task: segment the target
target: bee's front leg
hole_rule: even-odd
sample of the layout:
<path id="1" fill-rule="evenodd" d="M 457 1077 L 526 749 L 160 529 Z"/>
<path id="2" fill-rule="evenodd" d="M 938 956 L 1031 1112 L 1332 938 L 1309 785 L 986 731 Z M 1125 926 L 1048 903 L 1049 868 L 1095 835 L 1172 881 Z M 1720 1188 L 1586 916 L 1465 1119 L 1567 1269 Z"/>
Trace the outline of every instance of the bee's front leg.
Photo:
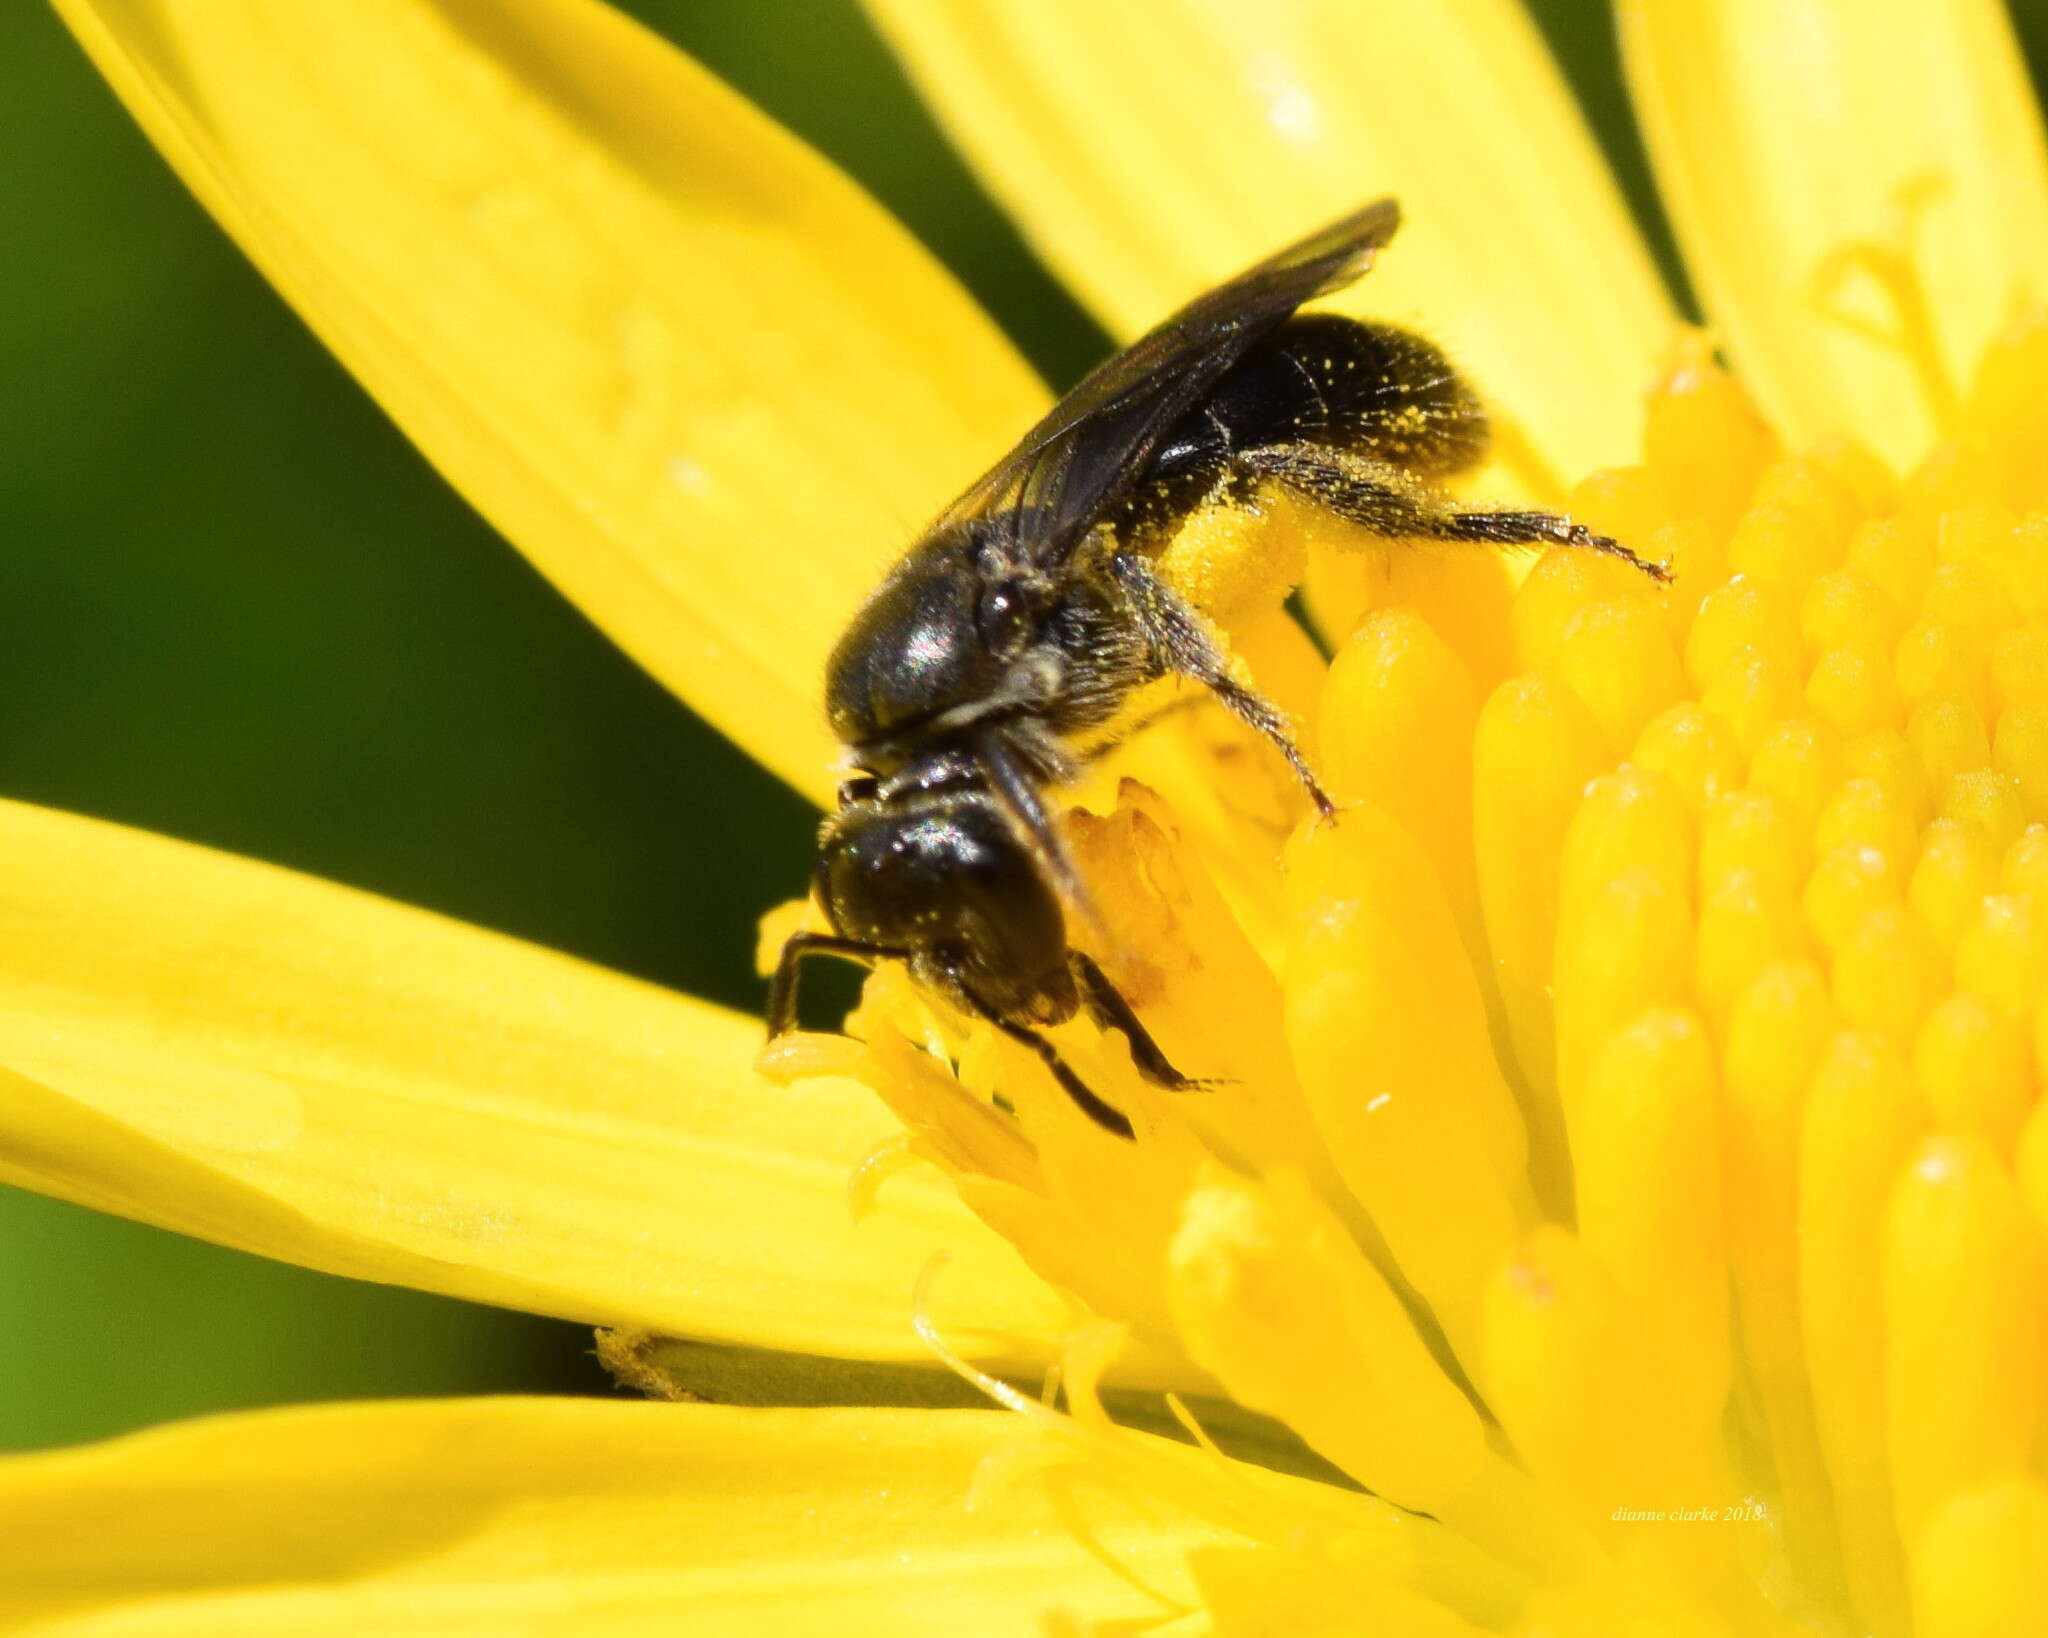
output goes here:
<path id="1" fill-rule="evenodd" d="M 1109 559 L 1109 570 L 1125 593 L 1132 618 L 1143 633 L 1163 671 L 1185 675 L 1209 688 L 1225 706 L 1274 744 L 1294 770 L 1321 814 L 1328 818 L 1336 809 L 1291 735 L 1289 720 L 1275 705 L 1231 676 L 1223 651 L 1200 616 L 1159 575 L 1148 558 L 1134 551 L 1123 551 Z"/>
<path id="2" fill-rule="evenodd" d="M 1128 1041 L 1135 1069 L 1152 1085 L 1171 1092 L 1205 1091 L 1219 1083 L 1187 1076 L 1172 1063 L 1126 999 L 1092 958 L 1077 950 L 1069 957 L 1083 1005 L 1098 1028 L 1121 1031 Z"/>
<path id="3" fill-rule="evenodd" d="M 789 936 L 782 948 L 771 980 L 766 1010 L 767 1033 L 772 1040 L 798 1028 L 797 1002 L 800 963 L 806 957 L 816 955 L 834 956 L 869 966 L 878 959 L 903 958 L 908 953 L 833 934 L 801 930 Z"/>

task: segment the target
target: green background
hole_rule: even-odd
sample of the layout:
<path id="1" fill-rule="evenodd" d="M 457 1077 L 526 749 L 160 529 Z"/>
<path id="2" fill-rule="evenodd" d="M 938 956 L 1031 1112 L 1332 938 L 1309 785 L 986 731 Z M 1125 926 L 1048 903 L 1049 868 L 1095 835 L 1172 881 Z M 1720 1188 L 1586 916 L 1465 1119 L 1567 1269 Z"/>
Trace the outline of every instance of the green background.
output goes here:
<path id="1" fill-rule="evenodd" d="M 623 660 L 448 491 L 186 198 L 48 12 L 18 1 L 0 8 L 0 616 L 0 791 L 257 856 L 430 907 L 750 1009 L 758 1000 L 750 962 L 755 916 L 805 883 L 813 815 Z M 67 1442 L 212 1409 L 341 1396 L 505 1390 L 605 1391 L 582 1329 L 288 1268 L 21 1194 L 0 1192 L 0 1448 Z M 953 157 L 858 11 L 835 0 L 639 0 L 629 6 L 854 173 L 956 269 L 1056 384 L 1071 380 L 1106 347 Z M 1605 11 L 1588 0 L 1555 0 L 1538 11 L 1640 211 L 1649 191 L 1620 91 Z M 2023 23 L 2039 64 L 2044 20 L 2030 7 Z"/>

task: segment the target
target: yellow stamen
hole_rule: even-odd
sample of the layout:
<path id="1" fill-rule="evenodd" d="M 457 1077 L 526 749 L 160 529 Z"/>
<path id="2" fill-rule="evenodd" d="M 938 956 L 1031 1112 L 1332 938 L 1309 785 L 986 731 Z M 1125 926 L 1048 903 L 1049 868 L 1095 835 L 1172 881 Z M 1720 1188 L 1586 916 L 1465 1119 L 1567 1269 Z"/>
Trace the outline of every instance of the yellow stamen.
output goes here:
<path id="1" fill-rule="evenodd" d="M 1900 1537 L 1912 1544 L 1947 1497 L 2021 1468 L 2039 1427 L 2043 1359 L 2039 1253 L 2035 1235 L 2001 1159 L 1982 1138 L 1934 1138 L 1919 1148 L 1893 1188 L 1885 1225 L 1884 1295 L 1889 1438 Z"/>

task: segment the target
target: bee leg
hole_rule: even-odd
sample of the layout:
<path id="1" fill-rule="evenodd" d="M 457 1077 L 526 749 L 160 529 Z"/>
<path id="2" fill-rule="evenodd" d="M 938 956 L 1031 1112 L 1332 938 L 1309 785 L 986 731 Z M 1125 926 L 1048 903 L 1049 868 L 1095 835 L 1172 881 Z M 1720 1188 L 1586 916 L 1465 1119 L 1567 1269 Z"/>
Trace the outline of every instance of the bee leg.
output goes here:
<path id="1" fill-rule="evenodd" d="M 1092 1121 L 1113 1135 L 1127 1140 L 1134 1139 L 1134 1129 L 1128 1117 L 1098 1096 L 1063 1059 L 1054 1045 L 1035 1029 L 1007 1018 L 963 993 L 963 997 L 976 1015 L 1033 1052 L 1061 1088 Z"/>
<path id="2" fill-rule="evenodd" d="M 1213 1083 L 1188 1077 L 1176 1069 L 1131 1007 L 1092 958 L 1075 950 L 1069 960 L 1078 982 L 1084 1009 L 1100 1029 L 1121 1031 L 1128 1040 L 1134 1066 L 1150 1084 L 1171 1092 L 1206 1091 Z"/>
<path id="3" fill-rule="evenodd" d="M 1238 451 L 1231 459 L 1236 470 L 1270 479 L 1301 497 L 1381 536 L 1528 547 L 1561 544 L 1614 556 L 1663 584 L 1671 581 L 1670 567 L 1644 559 L 1620 543 L 1556 513 L 1534 509 L 1462 506 L 1387 464 L 1303 442 Z"/>
<path id="4" fill-rule="evenodd" d="M 1287 719 L 1274 705 L 1230 676 L 1223 653 L 1197 613 L 1161 579 L 1147 558 L 1129 551 L 1111 556 L 1108 568 L 1127 596 L 1134 618 L 1163 669 L 1187 676 L 1207 687 L 1235 714 L 1273 743 L 1292 767 L 1323 817 L 1332 816 L 1336 808 L 1290 735 Z"/>
<path id="5" fill-rule="evenodd" d="M 869 965 L 877 959 L 906 957 L 908 952 L 835 935 L 799 930 L 784 942 L 771 982 L 766 1009 L 767 1033 L 772 1040 L 797 1028 L 797 996 L 799 964 L 807 955 L 831 955 Z"/>
<path id="6" fill-rule="evenodd" d="M 1430 535 L 1443 540 L 1521 546 L 1563 545 L 1596 551 L 1619 559 L 1662 585 L 1673 580 L 1669 564 L 1645 559 L 1616 540 L 1594 532 L 1565 516 L 1540 510 L 1462 508 L 1442 513 Z"/>

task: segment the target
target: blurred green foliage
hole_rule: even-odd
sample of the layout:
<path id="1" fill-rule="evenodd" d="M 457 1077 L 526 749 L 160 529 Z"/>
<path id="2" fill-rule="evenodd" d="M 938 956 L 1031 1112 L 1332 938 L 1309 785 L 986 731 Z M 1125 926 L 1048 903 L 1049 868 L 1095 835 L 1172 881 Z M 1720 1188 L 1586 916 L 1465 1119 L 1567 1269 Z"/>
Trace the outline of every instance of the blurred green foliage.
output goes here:
<path id="1" fill-rule="evenodd" d="M 0 7 L 0 184 L 7 249 L 0 278 L 0 791 L 236 850 L 411 901 L 750 1009 L 758 993 L 749 962 L 757 913 L 804 885 L 812 814 L 637 672 L 453 497 L 187 199 L 43 7 Z M 66 1442 L 211 1409 L 348 1395 L 508 1390 L 602 1391 L 580 1329 L 285 1268 L 45 1201 L 0 1190 L 0 1324 L 10 1364 L 0 1384 L 0 1447 Z M 1075 377 L 1106 345 L 952 155 L 851 0 L 634 0 L 629 6 L 849 169 L 959 273 L 1056 384 Z M 1605 10 L 1592 0 L 1546 0 L 1537 13 L 1654 236 L 1662 233 L 1622 99 Z M 2048 25 L 2027 6 L 2021 24 L 2038 52 Z"/>

